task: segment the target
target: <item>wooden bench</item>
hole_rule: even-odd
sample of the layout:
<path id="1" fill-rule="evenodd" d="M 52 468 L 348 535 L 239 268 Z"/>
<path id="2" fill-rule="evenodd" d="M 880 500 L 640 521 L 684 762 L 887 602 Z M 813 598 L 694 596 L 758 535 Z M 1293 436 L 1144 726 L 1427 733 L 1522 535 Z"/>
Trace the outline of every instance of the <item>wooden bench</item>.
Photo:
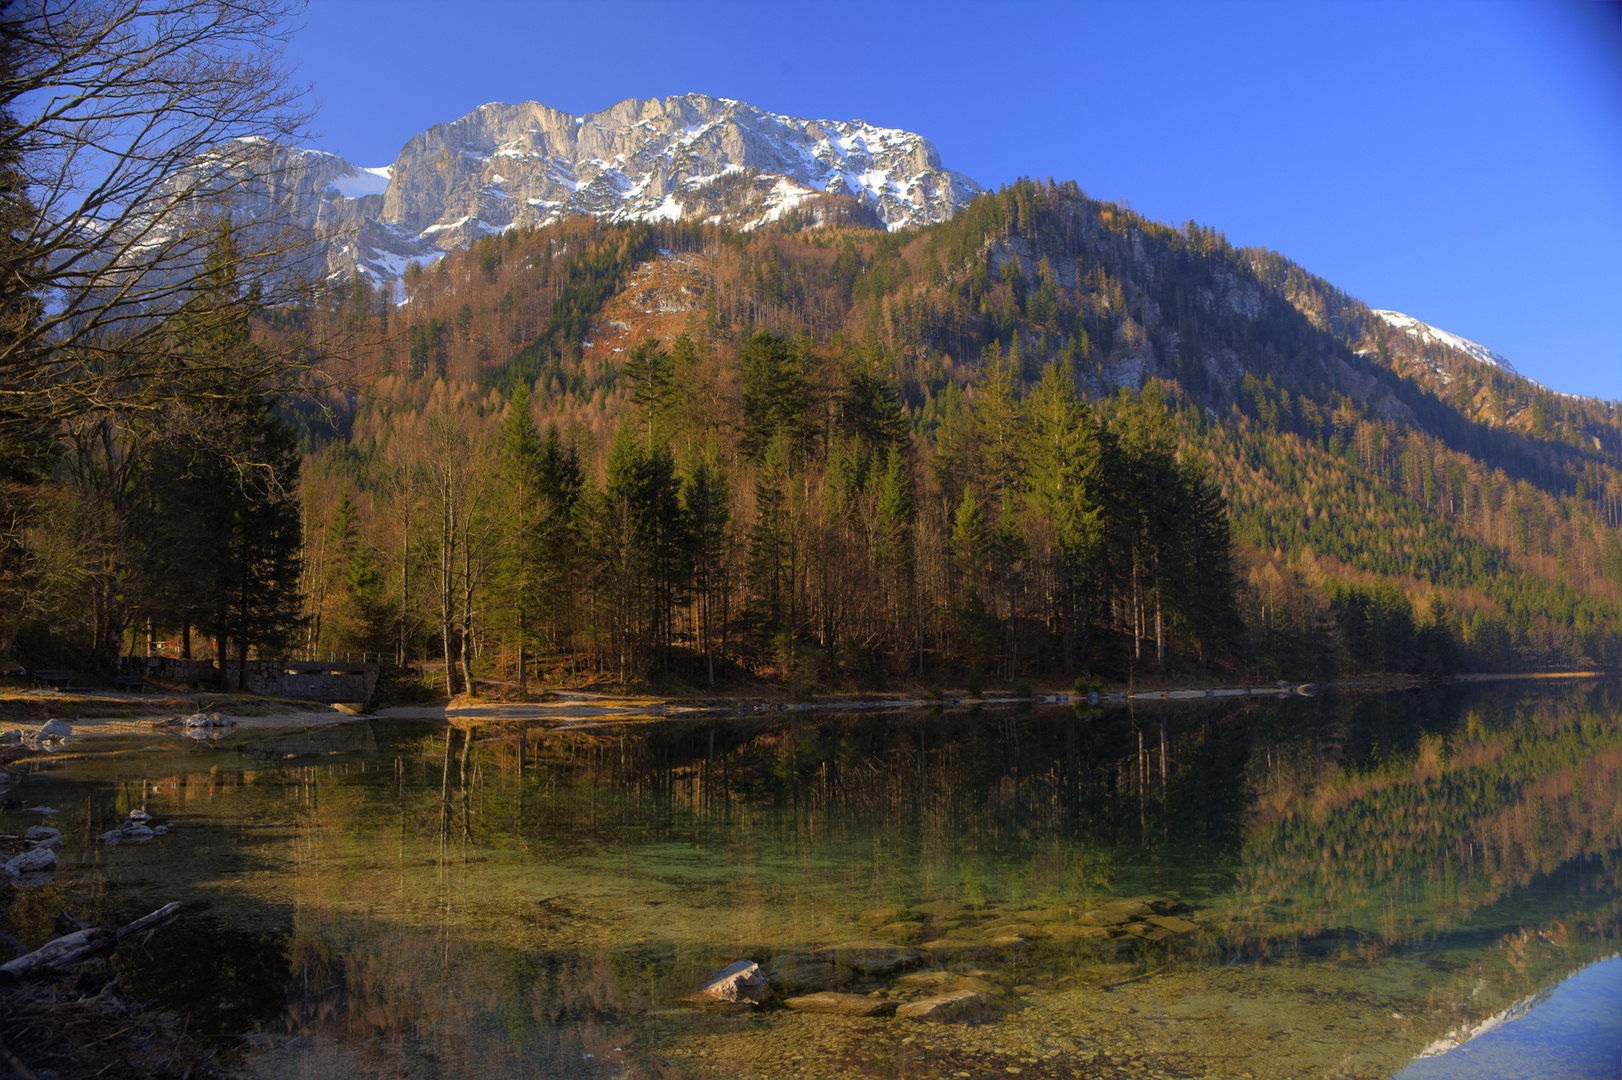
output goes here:
<path id="1" fill-rule="evenodd" d="M 32 682 L 44 687 L 53 687 L 66 690 L 70 681 L 70 677 L 68 671 L 56 669 L 35 669 L 30 676 Z"/>
<path id="2" fill-rule="evenodd" d="M 115 677 L 115 687 L 121 691 L 138 690 L 143 696 L 146 682 L 142 677 L 131 675 L 120 675 Z"/>

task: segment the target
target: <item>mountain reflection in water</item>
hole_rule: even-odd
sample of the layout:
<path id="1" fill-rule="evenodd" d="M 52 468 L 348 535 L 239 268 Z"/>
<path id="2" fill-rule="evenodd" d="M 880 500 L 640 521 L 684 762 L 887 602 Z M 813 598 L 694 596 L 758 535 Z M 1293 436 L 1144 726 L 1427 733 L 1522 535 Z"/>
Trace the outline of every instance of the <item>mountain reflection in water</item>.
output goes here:
<path id="1" fill-rule="evenodd" d="M 705 1077 L 741 1072 L 770 1076 L 1114 1076 L 1122 1074 L 1388 1077 L 1437 1038 L 1486 1018 L 1618 947 L 1621 741 L 1616 683 L 1522 683 L 1260 702 L 1158 705 L 1127 710 L 929 713 L 662 722 L 560 732 L 513 723 L 465 731 L 421 724 L 366 724 L 36 767 L 27 798 L 57 806 L 70 849 L 55 883 L 18 902 L 10 916 L 30 946 L 49 935 L 49 915 L 65 903 L 111 917 L 186 899 L 188 920 L 121 959 L 130 989 L 236 1047 L 229 1059 L 245 1075 Z M 714 969 L 857 939 L 929 947 L 917 969 L 984 986 L 989 999 L 963 1023 L 814 1015 L 772 1005 L 753 1014 L 719 1015 L 679 1004 Z M 178 826 L 161 844 L 98 850 L 90 839 L 137 805 Z M 845 971 L 843 990 L 903 1003 L 931 992 L 888 975 Z M 1118 897 L 1155 900 L 1152 908 L 1119 923 L 1103 906 Z"/>

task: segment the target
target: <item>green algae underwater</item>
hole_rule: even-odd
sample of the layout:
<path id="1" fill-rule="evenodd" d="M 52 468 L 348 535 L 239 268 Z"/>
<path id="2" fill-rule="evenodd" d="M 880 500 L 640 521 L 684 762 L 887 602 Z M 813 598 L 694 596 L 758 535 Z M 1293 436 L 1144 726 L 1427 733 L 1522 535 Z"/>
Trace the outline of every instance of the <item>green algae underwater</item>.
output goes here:
<path id="1" fill-rule="evenodd" d="M 219 1048 L 217 1064 L 242 1077 L 463 1077 L 1388 1077 L 1619 948 L 1622 706 L 1615 681 L 1541 681 L 1112 709 L 959 710 L 663 721 L 559 728 L 514 721 L 474 728 L 368 720 L 311 730 L 239 733 L 216 741 L 94 739 L 93 754 L 19 762 L 21 799 L 52 807 L 67 844 L 50 884 L 17 891 L 9 928 L 29 948 L 48 940 L 55 911 L 120 922 L 178 899 L 184 919 L 116 958 L 127 991 Z M 778 975 L 765 1005 L 701 1008 L 684 1001 L 716 968 L 751 960 Z M 877 1001 L 877 1017 L 801 1011 L 784 999 L 814 987 Z M 138 807 L 174 828 L 148 844 L 110 846 L 95 839 Z M 943 1023 L 882 1014 L 955 988 L 964 1002 Z M 0 831 L 18 831 L 39 818 L 14 811 L 0 816 Z"/>

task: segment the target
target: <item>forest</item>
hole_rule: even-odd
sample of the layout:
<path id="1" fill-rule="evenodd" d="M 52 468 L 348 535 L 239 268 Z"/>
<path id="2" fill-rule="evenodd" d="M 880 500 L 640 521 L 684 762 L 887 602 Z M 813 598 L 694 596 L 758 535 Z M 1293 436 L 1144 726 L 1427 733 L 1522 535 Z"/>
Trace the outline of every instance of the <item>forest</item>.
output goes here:
<path id="1" fill-rule="evenodd" d="M 164 419 L 100 411 L 41 440 L 32 473 L 14 471 L 2 653 L 31 661 L 91 656 L 102 669 L 148 649 L 195 655 L 377 654 L 445 693 L 566 683 L 705 687 L 770 682 L 794 694 L 907 686 L 1296 678 L 1612 665 L 1622 661 L 1622 503 L 1615 412 L 1392 335 L 1366 308 L 1271 252 L 1235 249 L 1210 228 L 1163 226 L 1065 184 L 1019 181 L 943 223 L 894 233 L 801 217 L 748 233 L 688 222 L 615 225 L 587 218 L 499 234 L 381 286 L 360 275 L 298 304 L 254 305 L 249 284 L 220 277 L 212 296 L 242 314 L 197 347 L 285 351 L 302 341 L 326 387 L 246 398 L 226 425 L 249 454 Z M 216 267 L 231 265 L 229 228 L 216 238 Z"/>

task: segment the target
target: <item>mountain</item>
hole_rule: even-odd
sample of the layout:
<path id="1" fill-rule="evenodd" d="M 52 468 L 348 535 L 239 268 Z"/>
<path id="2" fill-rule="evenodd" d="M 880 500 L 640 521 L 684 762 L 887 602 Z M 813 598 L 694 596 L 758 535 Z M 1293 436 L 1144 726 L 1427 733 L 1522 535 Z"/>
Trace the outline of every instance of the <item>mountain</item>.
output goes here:
<path id="1" fill-rule="evenodd" d="M 742 102 L 693 94 L 661 100 L 629 100 L 580 118 L 534 102 L 485 104 L 452 123 L 434 125 L 410 140 L 390 166 L 365 169 L 334 155 L 290 147 L 233 197 L 250 217 L 256 204 L 273 204 L 284 218 L 315 232 L 330 275 L 346 276 L 357 269 L 377 280 L 398 278 L 411 261 L 430 261 L 483 235 L 542 225 L 572 214 L 589 214 L 608 221 L 699 221 L 747 230 L 789 219 L 817 222 L 842 220 L 894 230 L 948 219 L 982 191 L 972 179 L 944 168 L 933 144 L 917 134 L 858 121 L 809 120 L 771 113 Z"/>
<path id="2" fill-rule="evenodd" d="M 477 418 L 524 386 L 540 420 L 570 433 L 591 471 L 599 467 L 649 382 L 677 399 L 642 431 L 663 425 L 678 448 L 717 444 L 737 480 L 741 529 L 753 529 L 749 497 L 759 473 L 740 443 L 755 407 L 753 336 L 764 331 L 792 344 L 807 410 L 800 430 L 834 424 L 891 396 L 905 412 L 917 506 L 937 544 L 953 536 L 967 492 L 998 494 L 982 515 L 1015 535 L 1034 519 L 1020 517 L 1021 488 L 996 470 L 1022 439 L 985 426 L 1053 398 L 1040 388 L 1058 371 L 1100 417 L 1131 426 L 1129 402 L 1151 388 L 1171 405 L 1180 453 L 1207 463 L 1229 509 L 1242 556 L 1248 660 L 1262 671 L 1303 675 L 1339 664 L 1376 669 L 1407 665 L 1364 631 L 1415 604 L 1455 629 L 1469 663 L 1484 669 L 1615 662 L 1622 657 L 1622 433 L 1612 404 L 1554 393 L 1521 376 L 1492 351 L 1407 317 L 1373 309 L 1271 250 L 1234 247 L 1209 226 L 1168 226 L 1065 185 L 1022 180 L 923 227 L 891 231 L 849 223 L 818 230 L 741 232 L 726 225 L 634 223 L 575 216 L 535 230 L 482 238 L 409 281 L 409 302 L 382 314 L 375 293 L 353 290 L 334 317 L 368 329 L 340 372 L 404 403 L 465 392 Z M 1044 621 L 1045 583 L 1020 579 L 1029 607 L 993 595 L 1004 635 Z M 651 335 L 673 351 L 676 374 L 648 373 L 638 347 Z M 382 439 L 392 406 L 354 417 L 367 442 Z M 839 464 L 806 451 L 814 480 Z M 939 548 L 933 586 L 951 578 Z"/>

